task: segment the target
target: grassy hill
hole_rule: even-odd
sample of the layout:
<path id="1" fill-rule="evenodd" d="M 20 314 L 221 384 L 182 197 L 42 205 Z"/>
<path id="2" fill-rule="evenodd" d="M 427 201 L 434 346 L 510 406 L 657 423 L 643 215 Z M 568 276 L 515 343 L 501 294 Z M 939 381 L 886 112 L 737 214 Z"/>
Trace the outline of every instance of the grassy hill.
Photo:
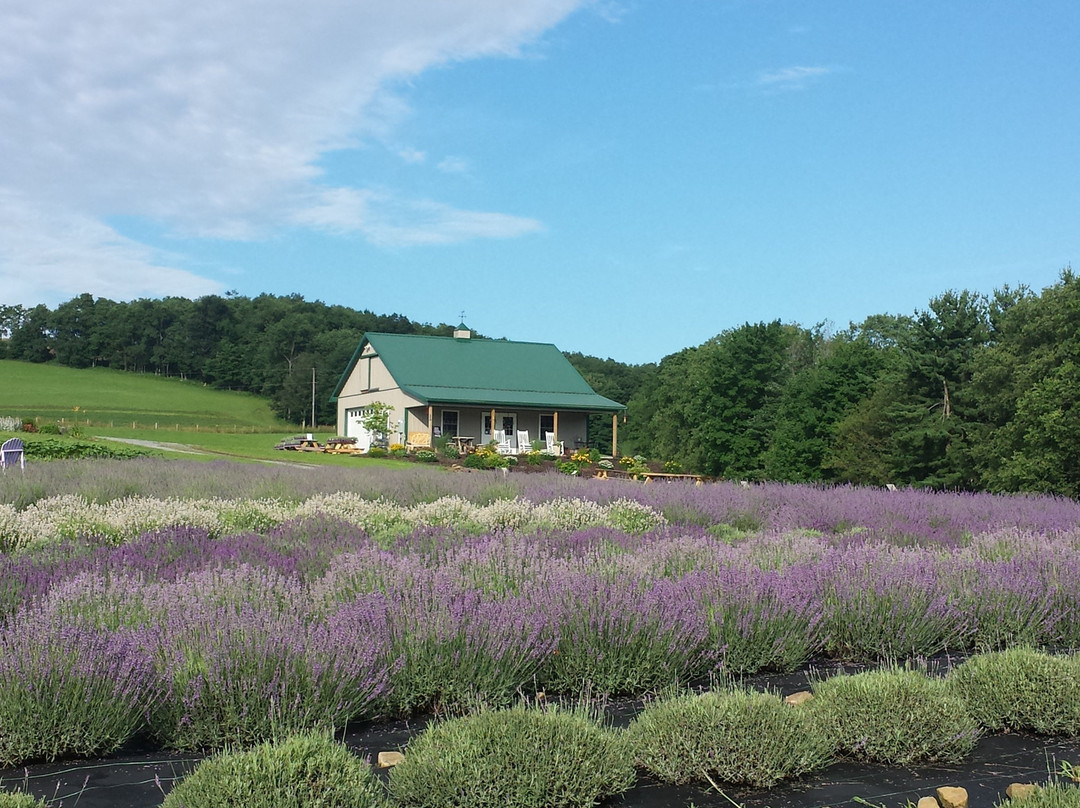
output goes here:
<path id="1" fill-rule="evenodd" d="M 276 432 L 296 430 L 296 425 L 289 425 L 274 416 L 265 400 L 250 394 L 215 390 L 193 382 L 101 368 L 73 369 L 56 365 L 0 360 L 0 416 L 11 416 L 42 423 L 69 425 L 76 421 L 80 427 L 120 427 L 148 429 Z"/>

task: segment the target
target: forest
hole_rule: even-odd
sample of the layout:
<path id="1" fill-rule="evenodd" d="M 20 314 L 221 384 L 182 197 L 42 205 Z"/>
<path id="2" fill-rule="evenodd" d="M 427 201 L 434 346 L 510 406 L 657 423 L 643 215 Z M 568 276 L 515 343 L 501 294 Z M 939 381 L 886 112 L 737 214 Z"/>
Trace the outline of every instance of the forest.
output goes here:
<path id="1" fill-rule="evenodd" d="M 967 491 L 1038 492 L 1080 498 L 1080 407 L 1073 407 L 1080 387 L 1080 280 L 1066 267 L 1057 282 L 1037 293 L 1026 287 L 997 289 L 990 293 L 949 290 L 910 315 L 879 314 L 837 331 L 823 323 L 810 328 L 780 321 L 747 323 L 652 363 L 637 366 L 570 352 L 567 357 L 599 393 L 629 405 L 618 448 L 716 477 L 752 481 L 844 483 Z M 196 299 L 170 298 L 122 303 L 83 294 L 54 308 L 0 305 L 0 358 L 83 367 L 99 366 L 192 379 L 217 388 L 243 390 L 267 397 L 280 416 L 298 422 L 310 411 L 313 372 L 317 382 L 318 421 L 333 424 L 336 412 L 328 399 L 358 342 L 366 331 L 450 335 L 453 326 L 420 324 L 398 314 L 386 315 L 304 300 L 300 295 L 247 297 L 230 293 Z M 610 419 L 595 415 L 596 449 L 610 450 Z"/>

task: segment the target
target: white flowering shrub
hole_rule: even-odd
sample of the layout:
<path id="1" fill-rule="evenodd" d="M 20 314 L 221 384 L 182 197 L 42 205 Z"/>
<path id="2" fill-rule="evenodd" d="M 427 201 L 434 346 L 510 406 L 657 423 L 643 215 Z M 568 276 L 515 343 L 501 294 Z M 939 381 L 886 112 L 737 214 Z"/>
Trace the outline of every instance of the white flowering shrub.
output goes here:
<path id="1" fill-rule="evenodd" d="M 21 431 L 23 422 L 22 419 L 11 416 L 0 416 L 0 431 L 7 432 L 16 432 Z"/>
<path id="2" fill-rule="evenodd" d="M 215 537 L 236 533 L 269 531 L 289 520 L 329 516 L 353 524 L 380 540 L 405 535 L 421 527 L 451 527 L 470 534 L 503 529 L 524 532 L 540 529 L 575 530 L 600 526 L 641 533 L 665 524 L 664 516 L 649 507 L 624 498 L 605 506 L 589 500 L 561 498 L 537 504 L 521 498 L 496 500 L 482 507 L 460 496 L 449 496 L 407 507 L 384 499 L 371 500 L 354 493 L 343 492 L 313 497 L 297 505 L 275 499 L 211 499 L 191 500 L 130 497 L 99 505 L 74 494 L 41 499 L 19 512 L 11 505 L 0 506 L 0 552 L 11 552 L 46 543 L 81 537 L 107 544 L 122 543 L 150 531 L 168 527 L 200 528 Z"/>

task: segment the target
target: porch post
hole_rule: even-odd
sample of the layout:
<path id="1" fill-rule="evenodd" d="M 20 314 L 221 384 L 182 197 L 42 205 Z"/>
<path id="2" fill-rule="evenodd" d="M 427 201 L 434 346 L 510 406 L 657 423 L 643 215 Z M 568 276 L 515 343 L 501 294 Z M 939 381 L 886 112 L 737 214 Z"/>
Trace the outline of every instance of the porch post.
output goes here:
<path id="1" fill-rule="evenodd" d="M 618 413 L 613 413 L 612 418 L 612 456 L 617 458 L 617 425 Z"/>
<path id="2" fill-rule="evenodd" d="M 429 404 L 427 408 L 427 412 L 428 430 L 429 439 L 433 439 L 433 406 Z"/>
<path id="3" fill-rule="evenodd" d="M 496 412 L 493 407 L 490 412 L 490 420 L 491 424 L 490 431 L 490 439 L 494 441 L 494 439 Z"/>
<path id="4" fill-rule="evenodd" d="M 553 414 L 553 433 L 554 435 L 553 440 L 557 442 L 558 440 L 559 432 L 558 428 L 559 414 L 557 410 Z"/>

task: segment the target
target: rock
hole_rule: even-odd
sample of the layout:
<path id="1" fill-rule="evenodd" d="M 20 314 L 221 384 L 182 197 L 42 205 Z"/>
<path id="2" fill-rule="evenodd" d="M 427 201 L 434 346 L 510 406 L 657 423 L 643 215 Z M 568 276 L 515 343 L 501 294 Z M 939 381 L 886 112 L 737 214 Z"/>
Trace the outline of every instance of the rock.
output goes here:
<path id="1" fill-rule="evenodd" d="M 917 804 L 917 808 L 940 808 L 938 801 L 933 797 L 928 796 L 920 798 Z"/>
<path id="2" fill-rule="evenodd" d="M 377 768 L 389 768 L 397 765 L 404 761 L 404 756 L 401 752 L 395 751 L 379 751 L 377 758 Z"/>
<path id="3" fill-rule="evenodd" d="M 1029 783 L 1012 783 L 1006 790 L 1006 794 L 1009 799 L 1016 801 L 1024 799 L 1030 796 L 1038 789 L 1037 785 Z"/>
<path id="4" fill-rule="evenodd" d="M 942 808 L 967 808 L 968 804 L 968 795 L 966 789 L 959 787 L 951 787 L 945 786 L 936 789 L 937 800 Z"/>
<path id="5" fill-rule="evenodd" d="M 784 699 L 785 703 L 794 706 L 799 706 L 811 700 L 813 697 L 812 693 L 808 691 L 802 691 L 789 695 Z"/>

